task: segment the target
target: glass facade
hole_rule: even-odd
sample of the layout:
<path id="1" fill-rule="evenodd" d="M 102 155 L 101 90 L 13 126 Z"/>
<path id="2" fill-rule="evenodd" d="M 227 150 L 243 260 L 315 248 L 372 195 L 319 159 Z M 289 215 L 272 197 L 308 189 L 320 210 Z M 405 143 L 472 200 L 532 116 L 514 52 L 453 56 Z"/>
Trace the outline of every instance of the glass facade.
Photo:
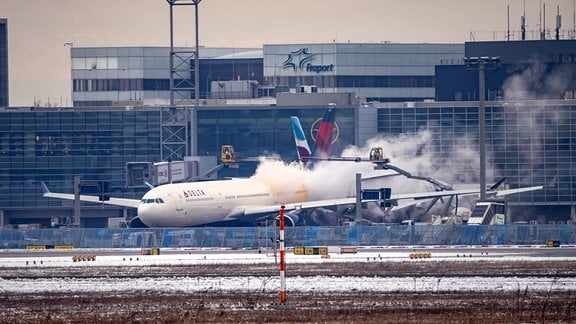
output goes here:
<path id="1" fill-rule="evenodd" d="M 475 166 L 470 163 L 462 163 L 462 157 L 457 154 L 457 148 L 465 146 L 474 152 L 478 152 L 478 107 L 425 107 L 409 108 L 399 106 L 391 108 L 378 110 L 378 133 L 396 136 L 403 134 L 411 134 L 425 131 L 429 132 L 428 141 L 419 154 L 425 154 L 430 153 L 435 157 L 436 177 L 440 179 L 454 183 L 463 182 L 479 182 Z"/>
<path id="2" fill-rule="evenodd" d="M 465 42 L 465 57 L 498 57 L 500 64 L 488 68 L 485 80 L 485 95 L 488 100 L 494 100 L 563 99 L 574 98 L 574 90 L 576 90 L 576 41 L 572 39 L 559 40 L 506 41 L 470 42 Z M 478 90 L 478 74 L 477 69 L 470 70 L 462 60 L 458 61 L 443 59 L 436 64 L 436 101 L 477 101 L 479 97 Z"/>
<path id="3" fill-rule="evenodd" d="M 518 202 L 527 201 L 538 204 L 569 204 L 576 200 L 576 180 L 574 172 L 576 168 L 576 104 L 564 104 L 560 101 L 557 105 L 552 102 L 542 105 L 535 103 L 524 105 L 501 106 L 491 107 L 487 110 L 488 143 L 493 155 L 493 163 L 495 167 L 508 177 L 509 182 L 519 186 L 534 185 L 548 182 L 557 175 L 557 182 L 555 187 L 542 191 L 538 191 L 509 197 L 510 201 Z"/>
<path id="4" fill-rule="evenodd" d="M 40 183 L 44 181 L 53 192 L 74 193 L 74 176 L 80 176 L 83 182 L 105 181 L 109 183 L 109 196 L 139 199 L 147 188 L 126 188 L 126 162 L 160 162 L 160 135 L 161 125 L 159 108 L 143 108 L 131 110 L 117 108 L 97 109 L 92 107 L 67 109 L 40 109 L 20 108 L 0 110 L 0 207 L 0 212 L 5 224 L 40 223 L 47 227 L 52 216 L 72 215 L 72 202 L 55 199 L 43 198 Z M 199 110 L 197 115 L 199 155 L 219 156 L 221 144 L 232 144 L 241 157 L 253 157 L 265 154 L 277 154 L 287 161 L 297 160 L 289 116 L 300 116 L 303 127 L 308 130 L 316 119 L 323 117 L 326 107 L 284 109 L 280 108 L 246 108 L 212 107 Z M 345 146 L 354 143 L 354 108 L 339 108 L 336 119 L 339 124 L 339 136 L 333 146 L 333 151 L 339 153 Z M 124 211 L 120 208 L 99 206 L 94 204 L 85 204 L 82 213 L 84 226 L 106 227 L 106 219 L 101 216 L 122 216 Z M 254 171 L 257 163 L 251 163 L 236 169 L 226 169 L 220 172 L 219 176 L 250 176 Z"/>
<path id="5" fill-rule="evenodd" d="M 130 110 L 116 108 L 98 109 L 94 108 L 48 109 L 15 108 L 0 110 L 0 205 L 4 223 L 32 222 L 38 216 L 37 222 L 45 223 L 51 216 L 70 215 L 72 203 L 42 197 L 40 182 L 44 182 L 55 192 L 73 193 L 73 176 L 81 176 L 82 181 L 107 181 L 110 185 L 110 196 L 139 199 L 147 188 L 126 188 L 126 162 L 160 162 L 160 108 L 145 108 Z M 486 138 L 488 165 L 487 182 L 492 183 L 504 176 L 510 188 L 547 184 L 557 175 L 556 187 L 508 197 L 509 206 L 532 206 L 531 216 L 570 218 L 570 208 L 576 199 L 576 101 L 571 100 L 486 102 Z M 338 156 L 347 146 L 355 144 L 355 131 L 369 132 L 367 137 L 415 134 L 424 131 L 428 132 L 425 145 L 419 146 L 417 154 L 432 153 L 434 177 L 450 183 L 478 183 L 478 110 L 476 102 L 433 102 L 408 104 L 381 104 L 373 110 L 374 116 L 360 131 L 354 106 L 339 106 L 336 115 L 339 130 L 331 153 Z M 289 117 L 298 115 L 309 140 L 314 134 L 312 127 L 315 121 L 322 118 L 326 108 L 322 106 L 296 107 L 250 106 L 207 106 L 197 110 L 197 155 L 218 156 L 222 145 L 231 143 L 240 157 L 254 157 L 266 154 L 275 154 L 285 161 L 295 161 L 297 157 Z M 246 177 L 254 172 L 257 163 L 246 163 L 236 169 L 228 167 L 219 173 L 219 177 Z M 84 205 L 98 215 L 122 216 L 123 209 L 92 205 Z"/>
<path id="6" fill-rule="evenodd" d="M 212 98 L 211 91 L 211 81 L 218 81 L 241 80 L 256 80 L 261 86 L 263 83 L 263 58 L 224 59 L 219 58 L 217 59 L 199 59 L 199 76 L 200 86 L 199 91 L 200 98 Z M 189 64 L 193 67 L 193 61 Z"/>
<path id="7" fill-rule="evenodd" d="M 510 188 L 547 184 L 557 176 L 556 187 L 509 196 L 506 199 L 510 206 L 519 205 L 540 207 L 539 212 L 548 216 L 570 216 L 570 209 L 557 207 L 571 205 L 576 199 L 576 103 L 572 100 L 552 101 L 488 102 L 486 108 L 487 183 L 494 182 L 504 176 Z M 463 156 L 457 152 L 464 150 L 468 152 L 479 152 L 478 139 L 478 110 L 477 103 L 458 102 L 453 106 L 440 103 L 421 104 L 415 107 L 394 106 L 378 109 L 378 132 L 389 135 L 395 135 L 425 131 L 430 132 L 427 143 L 421 153 L 434 152 L 436 157 L 435 164 L 441 178 L 453 182 L 479 182 L 477 153 L 472 156 Z"/>
<path id="8" fill-rule="evenodd" d="M 140 198 L 143 192 L 125 191 L 125 166 L 127 162 L 140 161 L 159 161 L 160 126 L 159 111 L 134 110 L 134 111 L 119 110 L 109 111 L 63 110 L 37 111 L 26 109 L 7 109 L 0 112 L 0 205 L 4 208 L 21 208 L 61 206 L 65 203 L 56 199 L 44 199 L 41 194 L 40 182 L 45 182 L 52 191 L 59 192 L 74 193 L 73 179 L 76 175 L 81 176 L 81 181 L 108 181 L 110 185 L 110 195 L 129 198 Z"/>
<path id="9" fill-rule="evenodd" d="M 297 157 L 290 121 L 290 116 L 298 116 L 305 131 L 310 145 L 312 145 L 310 129 L 315 121 L 323 116 L 326 107 L 318 108 L 271 109 L 269 107 L 262 109 L 233 109 L 229 108 L 217 109 L 202 109 L 197 112 L 198 119 L 197 123 L 198 129 L 198 155 L 218 155 L 221 145 L 230 144 L 234 146 L 237 153 L 240 157 L 255 157 L 264 154 L 277 154 L 285 161 L 295 161 Z M 336 115 L 336 121 L 339 126 L 338 138 L 334 141 L 332 149 L 334 154 L 340 153 L 345 147 L 354 143 L 354 111 L 352 107 L 338 109 Z M 220 174 L 226 176 L 248 176 L 253 173 L 257 163 L 253 163 L 239 169 L 223 169 Z"/>

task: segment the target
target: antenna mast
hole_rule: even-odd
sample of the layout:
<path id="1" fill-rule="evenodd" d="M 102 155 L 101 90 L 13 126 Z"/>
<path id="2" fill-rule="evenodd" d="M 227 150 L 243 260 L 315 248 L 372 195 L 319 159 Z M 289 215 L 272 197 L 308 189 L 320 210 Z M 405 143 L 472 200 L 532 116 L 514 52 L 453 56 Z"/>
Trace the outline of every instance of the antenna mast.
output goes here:
<path id="1" fill-rule="evenodd" d="M 521 17 L 521 40 L 525 40 L 526 36 L 526 22 L 525 15 L 526 17 L 525 8 L 525 0 L 524 1 L 524 9 L 523 14 Z"/>
<path id="2" fill-rule="evenodd" d="M 507 5 L 507 33 L 506 37 L 509 42 L 510 40 L 510 7 L 511 6 Z"/>
<path id="3" fill-rule="evenodd" d="M 559 12 L 559 5 L 557 5 L 556 25 L 555 32 L 556 40 L 559 40 L 560 38 L 561 19 L 561 16 Z"/>
<path id="4" fill-rule="evenodd" d="M 544 40 L 546 39 L 545 32 L 545 2 L 543 5 L 540 1 L 541 4 L 540 9 L 540 25 L 541 29 L 540 34 L 540 40 Z"/>

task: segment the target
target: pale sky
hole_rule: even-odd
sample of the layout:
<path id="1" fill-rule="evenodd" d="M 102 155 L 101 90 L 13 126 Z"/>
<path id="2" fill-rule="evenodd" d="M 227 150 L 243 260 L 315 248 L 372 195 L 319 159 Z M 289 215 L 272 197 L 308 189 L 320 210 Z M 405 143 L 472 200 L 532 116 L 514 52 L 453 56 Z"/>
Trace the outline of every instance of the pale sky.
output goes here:
<path id="1" fill-rule="evenodd" d="M 507 26 L 507 6 L 510 5 L 510 30 L 518 32 L 525 3 L 528 38 L 535 38 L 530 34 L 540 28 L 540 3 L 546 4 L 546 27 L 554 30 L 556 9 L 559 4 L 563 30 L 572 30 L 574 25 L 574 0 L 350 0 L 201 0 L 199 8 L 199 41 L 201 46 L 214 47 L 260 47 L 264 44 L 287 44 L 341 42 L 364 43 L 389 41 L 399 43 L 461 43 L 472 40 L 471 32 L 476 40 L 503 40 Z M 165 0 L 0 0 L 0 18 L 8 18 L 9 84 L 11 106 L 32 106 L 35 99 L 64 106 L 71 106 L 70 48 L 63 44 L 71 42 L 77 47 L 134 46 L 169 46 L 169 5 Z M 194 46 L 194 6 L 176 6 L 174 10 L 175 34 L 175 46 Z M 190 0 L 180 0 L 182 4 Z"/>

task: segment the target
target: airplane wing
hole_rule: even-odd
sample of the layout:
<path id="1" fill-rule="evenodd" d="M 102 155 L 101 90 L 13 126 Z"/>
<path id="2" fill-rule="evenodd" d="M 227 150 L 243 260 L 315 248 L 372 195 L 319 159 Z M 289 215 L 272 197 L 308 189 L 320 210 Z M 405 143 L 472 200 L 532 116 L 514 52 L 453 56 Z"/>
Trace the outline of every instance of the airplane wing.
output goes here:
<path id="1" fill-rule="evenodd" d="M 356 200 L 355 200 L 354 196 L 350 198 L 346 198 L 334 199 L 311 201 L 295 203 L 291 203 L 285 204 L 285 210 L 288 211 L 303 209 L 309 209 L 323 207 L 345 205 L 350 204 L 354 204 Z M 247 216 L 251 216 L 270 213 L 275 213 L 280 211 L 280 204 L 276 205 L 260 206 L 248 206 L 242 207 L 242 213 Z"/>
<path id="2" fill-rule="evenodd" d="M 430 198 L 451 196 L 458 195 L 471 195 L 480 193 L 480 189 L 459 189 L 455 190 L 448 190 L 428 192 L 416 193 L 401 194 L 397 195 L 392 195 L 389 200 L 416 199 L 426 199 Z M 486 193 L 488 195 L 493 195 L 496 197 L 502 197 L 508 195 L 531 191 L 540 190 L 547 186 L 541 185 L 540 186 L 524 187 L 512 189 L 500 190 L 487 190 Z"/>
<path id="3" fill-rule="evenodd" d="M 90 202 L 116 206 L 125 207 L 137 208 L 140 202 L 141 201 L 136 199 L 116 198 L 111 197 L 109 200 L 104 201 L 100 201 L 98 196 L 80 195 L 80 201 Z M 75 200 L 74 194 L 57 193 L 51 192 L 48 188 L 45 183 L 41 183 L 43 192 L 43 197 L 52 198 L 62 199 L 67 200 Z"/>
<path id="4" fill-rule="evenodd" d="M 480 193 L 480 189 L 460 189 L 458 190 L 449 190 L 426 192 L 412 193 L 391 195 L 388 201 L 406 200 L 411 199 L 417 200 L 458 195 L 471 195 Z M 285 211 L 300 210 L 334 206 L 356 204 L 356 197 L 350 197 L 348 198 L 342 198 L 291 203 L 285 204 Z M 280 211 L 280 204 L 276 205 L 262 206 L 249 206 L 239 207 L 235 214 L 242 214 L 246 216 L 252 216 L 260 214 L 275 213 Z M 498 197 L 512 194 L 543 189 L 546 186 L 535 186 L 504 190 L 488 190 L 486 194 L 492 194 Z M 363 200 L 363 202 L 378 201 L 376 200 Z"/>
<path id="5" fill-rule="evenodd" d="M 500 190 L 495 192 L 495 196 L 498 197 L 513 194 L 524 192 L 532 191 L 536 190 L 540 190 L 546 187 L 547 186 L 542 186 L 524 187 L 512 189 Z M 491 191 L 487 191 L 488 194 Z"/>

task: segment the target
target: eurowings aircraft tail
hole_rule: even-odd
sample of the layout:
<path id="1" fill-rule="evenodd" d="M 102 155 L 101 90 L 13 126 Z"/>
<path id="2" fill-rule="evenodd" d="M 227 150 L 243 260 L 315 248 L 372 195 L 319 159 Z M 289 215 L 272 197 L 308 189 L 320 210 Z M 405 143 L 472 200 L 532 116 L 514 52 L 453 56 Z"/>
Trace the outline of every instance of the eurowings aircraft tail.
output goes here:
<path id="1" fill-rule="evenodd" d="M 311 156 L 311 151 L 307 141 L 305 135 L 298 117 L 292 116 L 291 119 L 291 123 L 294 137 L 297 151 L 299 160 L 305 165 L 308 163 Z"/>
<path id="2" fill-rule="evenodd" d="M 291 121 L 296 146 L 299 160 L 309 169 L 313 166 L 315 159 L 320 159 L 329 157 L 331 152 L 332 139 L 332 135 L 334 128 L 336 108 L 329 108 L 325 113 L 321 123 L 318 129 L 318 133 L 316 139 L 316 144 L 313 153 L 311 150 L 298 117 L 292 116 Z"/>

